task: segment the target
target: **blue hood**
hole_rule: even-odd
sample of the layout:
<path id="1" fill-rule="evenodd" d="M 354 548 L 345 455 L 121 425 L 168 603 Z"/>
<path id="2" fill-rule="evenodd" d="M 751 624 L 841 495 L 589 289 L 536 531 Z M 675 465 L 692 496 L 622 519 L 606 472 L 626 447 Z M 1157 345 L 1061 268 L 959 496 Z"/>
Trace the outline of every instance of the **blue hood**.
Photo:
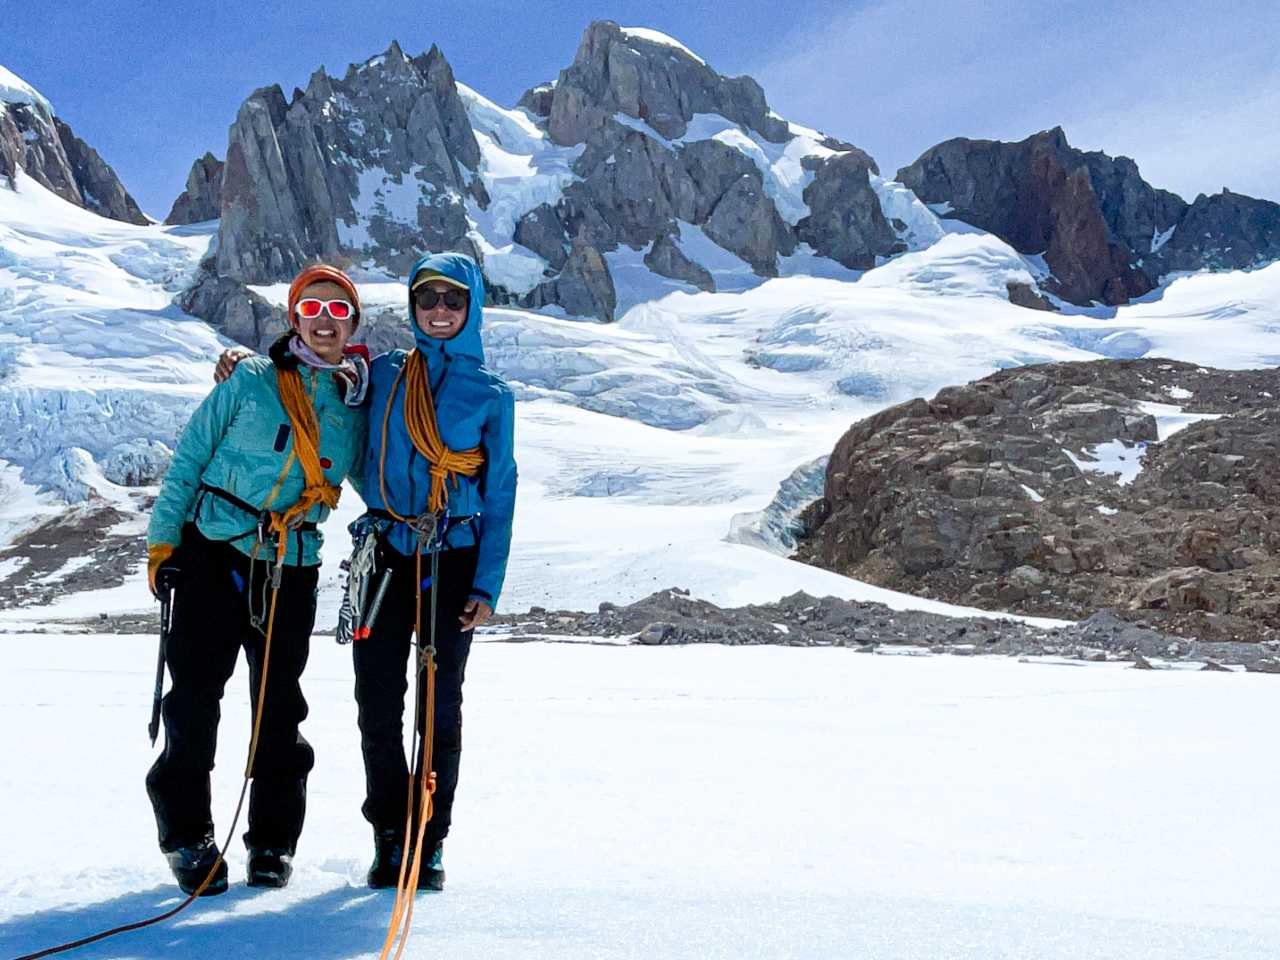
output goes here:
<path id="1" fill-rule="evenodd" d="M 467 356 L 483 366 L 484 356 L 481 335 L 485 294 L 483 275 L 477 263 L 466 255 L 454 253 L 438 253 L 425 256 L 415 263 L 406 282 L 407 287 L 411 289 L 415 277 L 424 270 L 438 273 L 458 282 L 466 284 L 470 292 L 470 303 L 465 325 L 453 338 L 446 340 L 435 339 L 423 332 L 415 322 L 411 295 L 408 308 L 409 320 L 418 350 L 429 358 L 442 355 L 449 358 Z"/>

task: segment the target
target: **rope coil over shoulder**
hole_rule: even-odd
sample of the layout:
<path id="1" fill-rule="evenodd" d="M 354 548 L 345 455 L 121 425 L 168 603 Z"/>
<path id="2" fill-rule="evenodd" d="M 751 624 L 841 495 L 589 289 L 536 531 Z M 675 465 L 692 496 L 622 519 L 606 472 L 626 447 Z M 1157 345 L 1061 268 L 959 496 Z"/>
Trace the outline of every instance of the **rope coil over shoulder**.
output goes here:
<path id="1" fill-rule="evenodd" d="M 440 434 L 425 359 L 420 351 L 414 350 L 409 355 L 393 383 L 384 409 L 379 464 L 379 489 L 385 508 L 396 520 L 412 523 L 415 518 L 399 514 L 390 504 L 385 483 L 387 432 L 395 397 L 403 381 L 405 385 L 404 422 L 411 441 L 416 449 L 428 462 L 431 483 L 427 510 L 433 514 L 441 514 L 448 502 L 448 481 L 456 488 L 457 476 L 475 477 L 484 463 L 484 455 L 480 447 L 455 452 L 446 446 Z"/>

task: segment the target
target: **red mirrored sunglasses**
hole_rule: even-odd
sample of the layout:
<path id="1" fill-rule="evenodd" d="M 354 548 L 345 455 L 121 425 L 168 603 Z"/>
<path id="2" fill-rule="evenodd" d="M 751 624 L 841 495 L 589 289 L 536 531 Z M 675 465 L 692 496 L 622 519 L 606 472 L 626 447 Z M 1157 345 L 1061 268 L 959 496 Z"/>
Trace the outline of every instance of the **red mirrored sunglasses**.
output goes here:
<path id="1" fill-rule="evenodd" d="M 315 298 L 307 298 L 298 301 L 295 308 L 298 316 L 304 319 L 313 319 L 319 316 L 323 310 L 327 310 L 331 318 L 342 321 L 353 319 L 355 311 L 351 302 L 344 299 L 323 300 Z"/>

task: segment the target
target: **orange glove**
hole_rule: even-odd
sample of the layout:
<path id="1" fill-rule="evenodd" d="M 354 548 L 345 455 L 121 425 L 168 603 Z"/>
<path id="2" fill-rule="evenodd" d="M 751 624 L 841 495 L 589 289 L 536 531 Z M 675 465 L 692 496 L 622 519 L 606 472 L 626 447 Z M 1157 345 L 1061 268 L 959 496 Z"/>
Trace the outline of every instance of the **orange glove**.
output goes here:
<path id="1" fill-rule="evenodd" d="M 153 595 L 158 596 L 157 579 L 157 573 L 162 564 L 173 556 L 176 548 L 168 544 L 159 543 L 148 545 L 148 585 Z"/>

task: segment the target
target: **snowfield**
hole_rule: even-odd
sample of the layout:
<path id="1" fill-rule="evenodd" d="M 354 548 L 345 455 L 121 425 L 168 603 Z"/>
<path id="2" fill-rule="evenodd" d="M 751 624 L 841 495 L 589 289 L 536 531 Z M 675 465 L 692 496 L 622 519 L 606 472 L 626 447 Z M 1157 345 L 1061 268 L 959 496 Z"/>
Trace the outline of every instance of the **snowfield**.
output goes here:
<path id="1" fill-rule="evenodd" d="M 446 842 L 447 891 L 419 897 L 408 958 L 834 958 L 986 960 L 1273 960 L 1280 952 L 1275 866 L 1280 854 L 1280 824 L 1265 812 L 1280 786 L 1273 754 L 1274 677 L 943 657 L 871 656 L 840 649 L 687 647 L 659 648 L 481 642 L 468 667 L 466 747 L 452 837 Z M 8 731 L 0 767 L 0 955 L 9 957 L 159 911 L 175 902 L 141 781 L 153 755 L 144 736 L 154 654 L 153 637 L 31 635 L 6 637 L 6 669 L 0 673 L 0 722 Z M 363 787 L 347 651 L 318 636 L 304 683 L 313 711 L 303 728 L 318 754 L 293 883 L 284 891 L 252 891 L 243 885 L 244 851 L 238 838 L 230 848 L 231 892 L 197 904 L 168 925 L 123 936 L 72 955 L 99 958 L 201 957 L 376 958 L 394 896 L 363 888 L 372 839 L 359 811 Z M 248 734 L 248 689 L 242 670 L 226 695 L 213 806 L 220 836 L 228 830 Z"/>

